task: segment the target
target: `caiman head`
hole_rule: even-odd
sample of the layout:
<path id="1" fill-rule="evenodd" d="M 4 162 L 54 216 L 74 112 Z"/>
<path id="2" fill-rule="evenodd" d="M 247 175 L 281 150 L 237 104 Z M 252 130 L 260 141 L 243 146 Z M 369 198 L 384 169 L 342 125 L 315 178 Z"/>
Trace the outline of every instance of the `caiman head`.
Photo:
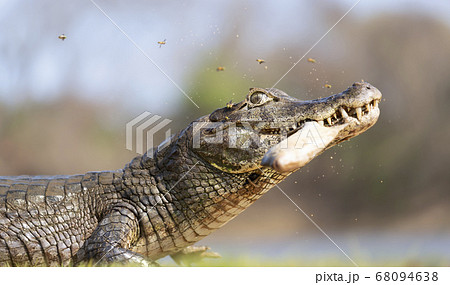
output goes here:
<path id="1" fill-rule="evenodd" d="M 281 173 L 288 173 L 300 168 L 326 149 L 351 138 L 365 131 L 376 123 L 380 113 L 378 106 L 382 96 L 379 90 L 368 83 L 357 82 L 343 92 L 324 98 L 307 101 L 302 101 L 289 96 L 281 90 L 273 89 L 251 88 L 245 100 L 238 103 L 228 103 L 226 107 L 216 110 L 212 113 L 193 122 L 185 131 L 190 133 L 190 148 L 205 161 L 224 172 L 235 173 L 244 173 L 267 167 Z"/>

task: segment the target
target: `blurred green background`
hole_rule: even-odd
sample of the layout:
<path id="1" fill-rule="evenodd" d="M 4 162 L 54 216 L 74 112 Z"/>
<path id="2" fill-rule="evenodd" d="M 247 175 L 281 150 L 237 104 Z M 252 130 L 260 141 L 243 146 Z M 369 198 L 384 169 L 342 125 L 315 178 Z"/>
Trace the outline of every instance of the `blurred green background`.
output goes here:
<path id="1" fill-rule="evenodd" d="M 223 106 L 231 99 L 235 102 L 243 99 L 249 87 L 272 87 L 357 1 L 224 1 L 189 0 L 171 1 L 95 1 L 155 63 L 193 99 L 198 109 L 90 1 L 0 1 L 0 175 L 70 174 L 122 168 L 136 153 L 125 149 L 125 124 L 145 110 L 173 120 L 170 126 L 173 132 L 180 130 L 192 120 Z M 450 265 L 450 150 L 450 125 L 450 5 L 449 1 L 376 1 L 362 0 L 276 86 L 294 97 L 307 100 L 341 92 L 354 82 L 362 79 L 373 84 L 384 94 L 379 122 L 367 133 L 328 151 L 279 185 L 358 265 Z M 273 189 L 242 214 L 199 244 L 207 244 L 224 256 L 222 260 L 212 261 L 205 265 L 353 265 L 341 251 L 325 236 L 277 189 Z M 257 57 L 266 60 L 264 64 L 256 63 Z M 57 39 L 60 34 L 66 34 L 67 40 Z M 156 42 L 166 40 L 161 47 Z M 225 71 L 215 71 L 220 65 Z M 307 62 L 310 56 L 316 63 Z"/>

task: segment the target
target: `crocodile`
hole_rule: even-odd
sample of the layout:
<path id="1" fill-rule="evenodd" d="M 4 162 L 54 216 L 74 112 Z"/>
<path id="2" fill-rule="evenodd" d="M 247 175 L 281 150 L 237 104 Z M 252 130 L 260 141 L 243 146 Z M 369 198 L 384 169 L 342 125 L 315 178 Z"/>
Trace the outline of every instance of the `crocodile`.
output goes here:
<path id="1" fill-rule="evenodd" d="M 298 100 L 275 88 L 251 88 L 244 100 L 238 103 L 232 103 L 192 122 L 184 129 L 160 145 L 133 159 L 122 170 L 91 172 L 82 175 L 60 176 L 26 176 L 0 177 L 0 266 L 73 266 L 84 262 L 107 263 L 136 263 L 140 265 L 153 265 L 159 259 L 170 254 L 176 261 L 193 254 L 203 256 L 208 247 L 194 247 L 195 243 L 221 227 L 247 208 L 271 188 L 325 150 L 365 131 L 376 123 L 380 113 L 378 105 L 382 95 L 378 89 L 366 82 L 356 82 L 343 92 L 324 98 L 306 101 Z M 322 138 L 321 144 L 309 143 L 310 147 L 293 147 L 293 137 L 307 145 L 309 135 L 300 136 L 308 125 Z"/>

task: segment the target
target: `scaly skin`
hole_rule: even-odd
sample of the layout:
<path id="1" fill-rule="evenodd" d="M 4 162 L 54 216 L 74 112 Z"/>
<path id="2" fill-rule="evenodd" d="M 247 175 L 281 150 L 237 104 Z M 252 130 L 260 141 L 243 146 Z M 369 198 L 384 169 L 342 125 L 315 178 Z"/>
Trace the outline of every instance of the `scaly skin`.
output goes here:
<path id="1" fill-rule="evenodd" d="M 368 83 L 357 83 L 342 93 L 324 99 L 309 101 L 299 101 L 276 89 L 252 89 L 247 99 L 239 103 L 230 105 L 192 123 L 172 139 L 167 147 L 154 151 L 152 158 L 148 153 L 132 160 L 123 170 L 88 173 L 84 175 L 49 177 L 0 177 L 0 266 L 65 266 L 91 260 L 96 263 L 113 262 L 135 262 L 145 265 L 152 265 L 154 261 L 167 255 L 174 255 L 179 259 L 183 249 L 194 244 L 225 224 L 248 207 L 271 188 L 291 173 L 280 173 L 270 168 L 261 166 L 260 161 L 271 145 L 250 143 L 246 148 L 231 148 L 227 146 L 236 134 L 224 131 L 224 143 L 194 142 L 197 134 L 207 136 L 228 128 L 230 123 L 238 124 L 238 143 L 257 134 L 261 140 L 272 144 L 280 142 L 280 136 L 269 132 L 266 122 L 270 121 L 270 131 L 275 127 L 293 133 L 290 127 L 294 121 L 300 131 L 304 120 L 325 120 L 345 105 L 351 119 L 339 118 L 332 124 L 349 123 L 327 148 L 365 131 L 376 122 L 379 112 L 377 107 L 370 105 L 370 111 L 359 122 L 351 117 L 353 108 L 379 102 L 382 94 Z M 217 123 L 221 126 L 196 129 L 196 123 Z M 253 130 L 240 125 L 246 122 L 253 126 Z M 265 100 L 250 97 L 256 93 Z"/>

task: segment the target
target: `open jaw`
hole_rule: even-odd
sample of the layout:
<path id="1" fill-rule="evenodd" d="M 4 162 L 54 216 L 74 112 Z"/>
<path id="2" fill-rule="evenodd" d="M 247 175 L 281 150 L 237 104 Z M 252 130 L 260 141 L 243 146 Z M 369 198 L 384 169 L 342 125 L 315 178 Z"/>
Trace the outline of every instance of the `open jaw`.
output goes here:
<path id="1" fill-rule="evenodd" d="M 378 105 L 381 99 L 373 99 L 372 101 L 366 104 L 362 105 L 358 107 L 339 106 L 331 116 L 328 116 L 320 120 L 308 119 L 301 120 L 297 122 L 293 122 L 290 126 L 283 128 L 265 128 L 260 131 L 261 134 L 272 135 L 279 135 L 283 133 L 287 133 L 287 137 L 295 133 L 302 128 L 306 122 L 316 122 L 320 125 L 326 127 L 330 127 L 346 123 L 350 120 L 354 119 L 356 124 L 360 124 L 363 119 L 363 116 L 369 115 L 373 110 L 378 109 Z"/>
<path id="2" fill-rule="evenodd" d="M 269 149 L 264 156 L 261 162 L 262 166 L 270 167 L 275 170 L 282 173 L 291 172 L 305 165 L 318 155 L 328 148 L 334 145 L 357 135 L 363 132 L 375 124 L 379 115 L 379 110 L 378 105 L 381 98 L 376 98 L 367 103 L 354 107 L 343 105 L 336 107 L 333 114 L 319 120 L 305 119 L 292 124 L 288 128 L 268 129 L 262 130 L 262 134 L 276 134 L 287 133 L 287 137 L 279 143 Z"/>

